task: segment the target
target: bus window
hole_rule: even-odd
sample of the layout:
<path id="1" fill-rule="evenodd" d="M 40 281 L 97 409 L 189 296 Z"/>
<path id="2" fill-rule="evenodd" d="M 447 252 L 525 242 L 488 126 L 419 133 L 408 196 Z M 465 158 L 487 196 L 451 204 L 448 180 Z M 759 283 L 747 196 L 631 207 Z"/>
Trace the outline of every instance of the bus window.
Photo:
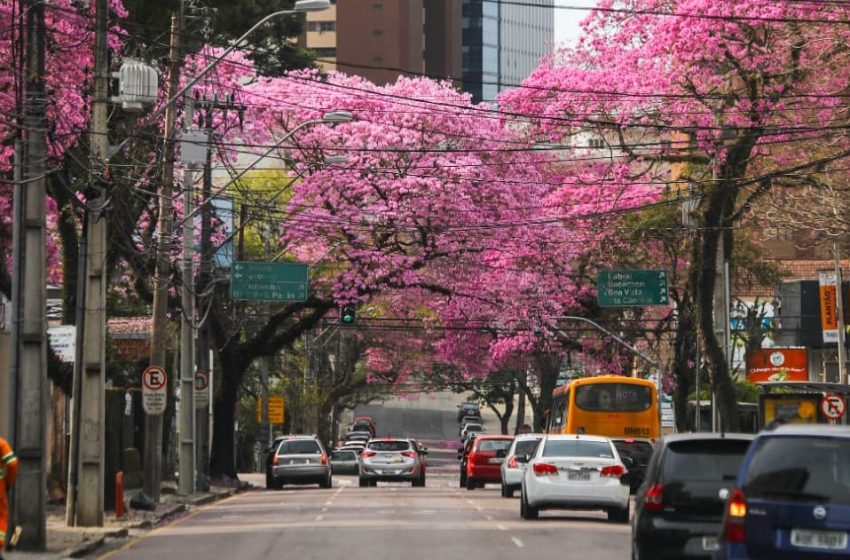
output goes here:
<path id="1" fill-rule="evenodd" d="M 638 385 L 622 383 L 603 383 L 597 384 L 582 385 L 575 388 L 576 396 L 575 395 L 576 404 L 579 408 L 588 411 L 631 412 L 639 412 L 649 410 L 652 406 L 652 393 L 649 387 Z"/>

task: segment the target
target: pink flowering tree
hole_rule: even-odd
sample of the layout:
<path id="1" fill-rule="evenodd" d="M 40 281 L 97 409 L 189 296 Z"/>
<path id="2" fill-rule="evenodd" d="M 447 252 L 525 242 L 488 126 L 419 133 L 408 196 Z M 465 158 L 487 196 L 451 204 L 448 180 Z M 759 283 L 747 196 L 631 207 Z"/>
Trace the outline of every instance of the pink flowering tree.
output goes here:
<path id="1" fill-rule="evenodd" d="M 847 88 L 846 54 L 840 46 L 847 43 L 846 7 L 830 3 L 776 2 L 753 0 L 738 2 L 635 0 L 603 0 L 583 24 L 586 35 L 575 50 L 559 52 L 534 72 L 521 88 L 504 96 L 506 109 L 526 115 L 534 124 L 530 133 L 556 142 L 590 130 L 622 161 L 638 162 L 645 167 L 643 177 L 691 182 L 698 201 L 698 237 L 691 260 L 699 265 L 696 280 L 700 331 L 725 429 L 737 428 L 735 395 L 723 351 L 715 336 L 712 313 L 719 246 L 727 257 L 732 252 L 734 226 L 763 194 L 775 186 L 792 187 L 824 165 L 848 157 L 846 134 L 834 128 L 846 106 L 839 94 Z M 642 180 L 631 176 L 609 176 L 615 182 Z"/>

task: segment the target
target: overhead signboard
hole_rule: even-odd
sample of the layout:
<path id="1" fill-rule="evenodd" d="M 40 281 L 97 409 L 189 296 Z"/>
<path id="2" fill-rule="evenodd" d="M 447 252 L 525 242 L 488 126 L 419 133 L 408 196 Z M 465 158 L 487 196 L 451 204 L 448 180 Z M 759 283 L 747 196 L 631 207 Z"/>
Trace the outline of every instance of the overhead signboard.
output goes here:
<path id="1" fill-rule="evenodd" d="M 823 342 L 826 344 L 837 344 L 839 341 L 837 307 L 837 298 L 836 294 L 837 282 L 835 271 L 821 271 L 819 274 L 819 295 L 821 314 L 821 324 L 823 336 Z"/>
<path id="2" fill-rule="evenodd" d="M 144 370 L 142 377 L 142 386 L 143 408 L 146 414 L 151 415 L 160 415 L 164 413 L 167 403 L 167 375 L 164 369 L 158 366 L 150 366 Z"/>
<path id="3" fill-rule="evenodd" d="M 308 292 L 308 265 L 299 263 L 247 262 L 242 261 L 233 263 L 231 270 L 230 294 L 232 299 L 255 301 L 306 301 Z"/>
<path id="4" fill-rule="evenodd" d="M 597 278 L 598 304 L 604 307 L 663 306 L 668 306 L 668 275 L 666 270 L 600 270 Z"/>

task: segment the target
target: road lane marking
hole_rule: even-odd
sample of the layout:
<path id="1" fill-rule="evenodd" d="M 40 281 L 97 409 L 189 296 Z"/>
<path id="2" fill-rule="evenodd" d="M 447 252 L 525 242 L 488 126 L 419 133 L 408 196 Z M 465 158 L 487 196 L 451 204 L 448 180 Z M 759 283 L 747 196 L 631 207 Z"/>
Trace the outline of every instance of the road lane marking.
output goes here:
<path id="1" fill-rule="evenodd" d="M 494 518 L 490 515 L 486 515 L 485 517 L 488 521 L 492 521 L 493 519 Z"/>
<path id="2" fill-rule="evenodd" d="M 317 515 L 315 519 L 316 522 L 320 522 L 323 518 L 323 516 L 321 515 Z"/>
<path id="3" fill-rule="evenodd" d="M 523 548 L 524 546 L 523 542 L 518 538 L 516 537 L 511 537 L 512 542 L 519 548 Z"/>
<path id="4" fill-rule="evenodd" d="M 502 524 L 498 524 L 497 527 L 500 531 L 507 531 L 507 527 L 506 526 Z"/>

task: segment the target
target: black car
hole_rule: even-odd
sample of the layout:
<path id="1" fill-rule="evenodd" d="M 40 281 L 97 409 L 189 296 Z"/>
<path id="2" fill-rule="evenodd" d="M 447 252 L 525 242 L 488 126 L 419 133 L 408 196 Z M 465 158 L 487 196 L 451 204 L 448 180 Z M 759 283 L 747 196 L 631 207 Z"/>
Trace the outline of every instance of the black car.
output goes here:
<path id="1" fill-rule="evenodd" d="M 700 433 L 667 436 L 658 443 L 650 459 L 644 480 L 637 493 L 632 524 L 632 559 L 710 558 L 717 548 L 717 537 L 720 532 L 726 499 L 736 477 L 743 458 L 753 438 L 751 434 L 720 434 Z"/>
<path id="2" fill-rule="evenodd" d="M 465 402 L 458 406 L 458 410 L 457 419 L 459 423 L 466 416 L 474 416 L 480 418 L 481 416 L 480 407 L 478 403 L 472 402 Z"/>
<path id="3" fill-rule="evenodd" d="M 630 491 L 633 495 L 643 482 L 648 464 L 654 449 L 654 444 L 650 439 L 632 438 L 611 438 L 621 458 L 630 457 L 633 462 L 628 468 L 629 471 L 628 478 L 630 485 Z"/>

